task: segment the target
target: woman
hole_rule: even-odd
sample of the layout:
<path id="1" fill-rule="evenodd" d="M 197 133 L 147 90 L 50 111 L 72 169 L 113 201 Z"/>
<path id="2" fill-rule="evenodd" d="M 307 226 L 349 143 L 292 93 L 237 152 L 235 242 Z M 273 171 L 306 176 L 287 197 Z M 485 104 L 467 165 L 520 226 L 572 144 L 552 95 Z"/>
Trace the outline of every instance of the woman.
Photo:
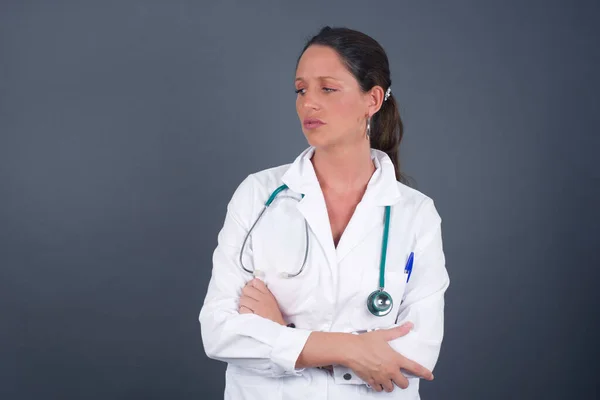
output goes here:
<path id="1" fill-rule="evenodd" d="M 443 334 L 444 293 L 449 284 L 442 247 L 440 218 L 431 199 L 401 183 L 398 158 L 402 125 L 393 93 L 387 57 L 380 45 L 367 35 L 349 29 L 325 27 L 307 43 L 298 60 L 295 79 L 297 113 L 309 146 L 293 163 L 249 175 L 237 189 L 230 202 L 214 255 L 212 275 L 200 319 L 204 347 L 208 357 L 227 362 L 225 399 L 356 399 L 375 398 L 418 399 L 419 378 L 433 379 L 431 372 L 438 358 Z M 265 213 L 264 205 L 268 198 L 274 199 Z"/>

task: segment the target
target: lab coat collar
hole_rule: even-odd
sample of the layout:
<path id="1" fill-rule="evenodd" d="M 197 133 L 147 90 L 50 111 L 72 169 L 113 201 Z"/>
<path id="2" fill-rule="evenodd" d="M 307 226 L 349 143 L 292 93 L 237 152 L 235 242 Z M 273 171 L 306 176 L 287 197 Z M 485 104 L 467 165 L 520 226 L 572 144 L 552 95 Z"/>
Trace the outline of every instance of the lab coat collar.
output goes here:
<path id="1" fill-rule="evenodd" d="M 396 204 L 399 200 L 400 194 L 393 164 L 387 154 L 379 150 L 371 149 L 371 155 L 376 169 L 369 182 L 364 195 L 356 209 L 336 248 L 334 245 L 325 200 L 310 158 L 314 153 L 314 147 L 309 147 L 298 156 L 283 176 L 282 180 L 291 190 L 305 195 L 298 205 L 298 209 L 302 214 L 321 245 L 329 262 L 334 279 L 337 279 L 338 270 L 335 266 L 346 256 L 374 229 L 383 224 L 383 209 L 381 213 L 382 218 L 374 218 L 373 208 Z"/>
<path id="2" fill-rule="evenodd" d="M 374 163 L 376 170 L 372 176 L 368 184 L 367 189 L 363 197 L 362 202 L 378 206 L 392 205 L 398 202 L 401 195 L 396 178 L 394 166 L 390 158 L 385 152 L 375 149 L 371 149 L 371 157 Z M 311 146 L 302 152 L 290 166 L 283 176 L 282 181 L 293 191 L 307 195 L 316 192 L 322 192 L 311 161 L 315 148 Z"/>

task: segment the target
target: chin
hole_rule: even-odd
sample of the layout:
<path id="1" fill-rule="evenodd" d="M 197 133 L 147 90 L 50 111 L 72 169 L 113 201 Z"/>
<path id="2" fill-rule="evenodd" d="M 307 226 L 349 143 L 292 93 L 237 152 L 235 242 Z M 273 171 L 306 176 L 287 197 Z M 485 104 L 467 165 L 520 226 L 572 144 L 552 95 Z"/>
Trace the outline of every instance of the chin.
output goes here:
<path id="1" fill-rule="evenodd" d="M 308 130 L 303 129 L 304 136 L 305 136 L 309 145 L 315 147 L 326 147 L 336 143 L 338 141 L 330 133 L 320 129 Z"/>
<path id="2" fill-rule="evenodd" d="M 336 135 L 329 132 L 321 132 L 317 129 L 318 130 L 311 130 L 307 131 L 303 129 L 303 132 L 306 138 L 309 145 L 316 148 L 327 149 L 327 148 L 331 149 L 350 146 L 351 148 L 356 144 L 355 139 L 349 138 L 342 135 Z"/>

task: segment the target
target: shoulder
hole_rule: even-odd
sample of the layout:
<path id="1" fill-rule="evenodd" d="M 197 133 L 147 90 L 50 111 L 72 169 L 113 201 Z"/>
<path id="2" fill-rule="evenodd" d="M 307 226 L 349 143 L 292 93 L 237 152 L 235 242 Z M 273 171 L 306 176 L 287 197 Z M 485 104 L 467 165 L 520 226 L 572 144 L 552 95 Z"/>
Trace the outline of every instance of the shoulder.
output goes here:
<path id="1" fill-rule="evenodd" d="M 400 182 L 396 182 L 399 191 L 401 195 L 400 205 L 404 208 L 409 210 L 416 220 L 417 224 L 424 228 L 441 224 L 441 217 L 437 210 L 434 200 L 424 193 L 418 190 Z"/>
<path id="2" fill-rule="evenodd" d="M 283 184 L 282 179 L 283 176 L 290 167 L 291 163 L 273 167 L 259 171 L 253 173 L 249 175 L 248 179 L 253 180 L 256 187 L 259 191 L 267 192 L 271 192 Z"/>
<path id="3" fill-rule="evenodd" d="M 281 179 L 285 173 L 289 168 L 291 164 L 286 164 L 277 166 L 251 173 L 240 183 L 234 193 L 228 208 L 233 208 L 237 210 L 242 214 L 248 212 L 252 214 L 258 204 L 261 207 L 273 191 L 283 184 Z"/>
<path id="4" fill-rule="evenodd" d="M 426 194 L 422 192 L 403 183 L 397 181 L 396 183 L 398 190 L 401 195 L 401 201 L 404 206 L 413 206 L 417 207 L 425 203 L 429 202 L 433 202 L 433 199 Z"/>

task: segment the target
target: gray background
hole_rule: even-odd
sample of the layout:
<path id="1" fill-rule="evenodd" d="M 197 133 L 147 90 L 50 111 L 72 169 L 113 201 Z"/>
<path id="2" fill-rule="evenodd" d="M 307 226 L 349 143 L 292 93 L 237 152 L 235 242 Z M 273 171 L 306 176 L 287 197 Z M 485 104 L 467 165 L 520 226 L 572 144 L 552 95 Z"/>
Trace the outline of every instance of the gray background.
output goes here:
<path id="1" fill-rule="evenodd" d="M 306 39 L 325 24 L 346 26 L 369 33 L 384 46 L 390 58 L 394 91 L 407 127 L 402 156 L 404 171 L 417 181 L 418 189 L 433 197 L 443 220 L 444 241 L 451 286 L 447 293 L 446 336 L 433 383 L 422 383 L 423 399 L 598 399 L 599 278 L 598 231 L 600 173 L 597 166 L 599 113 L 599 6 L 590 1 L 320 2 L 202 2 L 173 1 L 1 1 L 0 12 L 0 399 L 222 399 L 225 364 L 205 358 L 197 319 L 210 275 L 212 253 L 229 198 L 242 179 L 251 172 L 292 161 L 306 146 L 295 112 L 293 87 L 294 63 Z"/>

